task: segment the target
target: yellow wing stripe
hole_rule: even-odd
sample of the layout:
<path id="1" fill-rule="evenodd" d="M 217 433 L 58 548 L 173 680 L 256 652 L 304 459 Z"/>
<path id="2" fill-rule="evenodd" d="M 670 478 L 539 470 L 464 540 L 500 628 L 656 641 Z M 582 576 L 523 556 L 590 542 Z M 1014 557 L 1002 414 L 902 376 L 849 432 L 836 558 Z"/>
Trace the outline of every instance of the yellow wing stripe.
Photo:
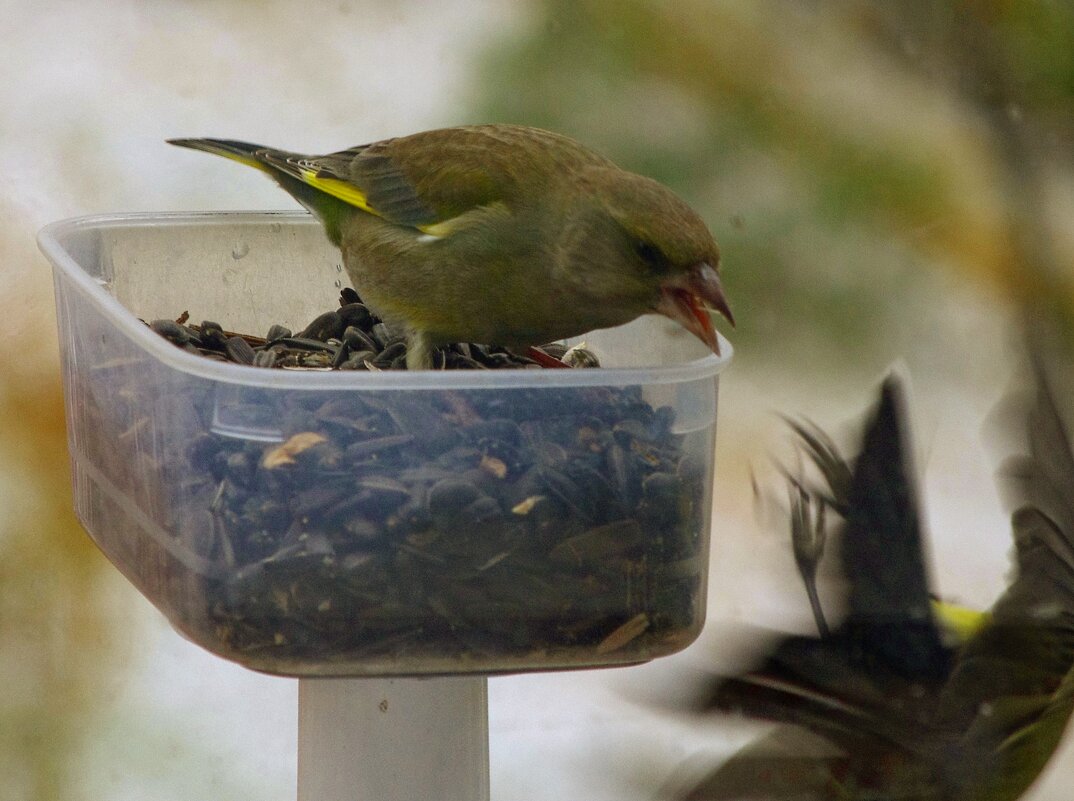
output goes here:
<path id="1" fill-rule="evenodd" d="M 954 637 L 957 643 L 963 644 L 978 633 L 991 619 L 990 613 L 982 612 L 942 601 L 932 600 L 932 609 L 942 628 Z"/>
<path id="2" fill-rule="evenodd" d="M 350 205 L 377 216 L 384 216 L 368 202 L 367 195 L 356 186 L 346 180 L 320 175 L 313 169 L 298 169 L 298 176 L 303 182 Z M 454 219 L 416 226 L 419 231 L 428 236 L 439 239 L 447 236 L 453 232 L 457 226 Z"/>
<path id="3" fill-rule="evenodd" d="M 453 232 L 454 228 L 454 218 L 445 221 L 417 226 L 420 231 L 428 236 L 436 238 L 442 238 Z"/>
<path id="4" fill-rule="evenodd" d="M 299 176 L 303 182 L 323 192 L 369 213 L 380 215 L 368 202 L 365 194 L 353 184 L 341 179 L 319 176 L 315 171 L 307 169 L 299 169 Z"/>
<path id="5" fill-rule="evenodd" d="M 473 222 L 480 220 L 487 220 L 491 214 L 505 219 L 510 217 L 511 212 L 505 203 L 501 201 L 494 201 L 448 219 L 423 225 L 418 225 L 417 228 L 425 235 L 438 239 L 447 237 L 466 227 Z"/>

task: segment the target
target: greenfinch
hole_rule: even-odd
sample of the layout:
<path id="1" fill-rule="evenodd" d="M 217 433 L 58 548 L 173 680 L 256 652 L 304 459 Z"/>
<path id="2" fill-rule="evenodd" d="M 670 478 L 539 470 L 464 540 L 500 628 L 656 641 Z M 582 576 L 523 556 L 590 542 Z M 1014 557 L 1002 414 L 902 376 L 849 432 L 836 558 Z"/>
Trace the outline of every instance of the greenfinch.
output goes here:
<path id="1" fill-rule="evenodd" d="M 719 343 L 706 305 L 734 323 L 719 277 L 719 248 L 703 221 L 682 199 L 654 180 L 621 169 L 606 158 L 565 136 L 525 126 L 490 124 L 432 130 L 355 147 L 322 156 L 305 155 L 224 139 L 172 139 L 172 144 L 218 154 L 262 170 L 323 222 L 328 238 L 340 248 L 347 273 L 361 298 L 388 323 L 407 332 L 409 369 L 430 369 L 434 347 L 460 340 L 522 348 L 625 323 L 647 313 L 663 314 L 681 324 L 719 354 Z"/>
<path id="2" fill-rule="evenodd" d="M 686 800 L 752 799 L 774 801 L 1015 801 L 1030 787 L 1055 751 L 1074 708 L 1074 453 L 1042 360 L 1037 360 L 1031 395 L 1020 414 L 1029 452 L 1008 462 L 1005 471 L 1016 506 L 1012 518 L 1016 566 L 1014 580 L 988 613 L 978 614 L 970 627 L 963 612 L 948 626 L 948 610 L 934 600 L 929 581 L 901 388 L 894 377 L 885 382 L 856 460 L 846 460 L 819 428 L 795 425 L 821 480 L 813 483 L 789 474 L 791 532 L 800 571 L 809 588 L 824 547 L 815 530 L 825 526 L 825 508 L 838 516 L 840 570 L 847 586 L 845 617 L 834 627 L 819 613 L 816 591 L 809 589 L 819 635 L 780 638 L 757 666 L 737 676 L 708 679 L 693 708 L 733 712 L 782 724 L 676 795 Z"/>

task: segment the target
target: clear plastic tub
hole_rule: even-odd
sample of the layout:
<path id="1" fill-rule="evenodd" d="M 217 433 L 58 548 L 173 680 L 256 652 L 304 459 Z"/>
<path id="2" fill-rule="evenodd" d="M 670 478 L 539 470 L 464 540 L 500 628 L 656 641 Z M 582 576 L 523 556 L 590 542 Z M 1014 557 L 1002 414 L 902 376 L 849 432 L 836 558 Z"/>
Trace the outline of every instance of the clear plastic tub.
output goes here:
<path id="1" fill-rule="evenodd" d="M 43 230 L 39 240 L 54 269 L 76 513 L 98 546 L 183 635 L 212 652 L 255 670 L 295 676 L 409 675 L 540 670 L 635 663 L 678 651 L 699 635 L 705 608 L 718 373 L 731 356 L 715 357 L 685 331 L 657 316 L 584 337 L 605 366 L 598 369 L 555 370 L 327 372 L 273 370 L 212 361 L 177 348 L 140 322 L 190 313 L 192 321 L 215 320 L 231 331 L 262 334 L 275 322 L 298 329 L 335 304 L 344 278 L 338 255 L 309 216 L 289 212 L 103 216 L 56 222 Z"/>

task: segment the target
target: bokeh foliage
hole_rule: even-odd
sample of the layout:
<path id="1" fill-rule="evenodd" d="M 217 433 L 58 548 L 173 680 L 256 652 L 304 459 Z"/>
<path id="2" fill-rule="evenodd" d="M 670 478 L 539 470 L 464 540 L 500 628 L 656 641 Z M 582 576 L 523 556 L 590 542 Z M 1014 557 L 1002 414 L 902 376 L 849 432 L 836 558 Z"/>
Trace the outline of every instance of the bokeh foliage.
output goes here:
<path id="1" fill-rule="evenodd" d="M 0 675 L 5 680 L 0 699 L 0 799 L 69 799 L 81 797 L 76 756 L 93 736 L 93 719 L 115 689 L 114 676 L 124 656 L 124 632 L 117 631 L 113 594 L 107 592 L 115 572 L 78 526 L 73 511 L 62 400 L 53 377 L 32 355 L 45 342 L 55 354 L 55 343 L 36 326 L 16 316 L 0 360 L 5 379 L 0 385 L 0 464 L 4 466 L 1 484 L 7 501 L 0 510 Z M 14 256 L 17 248 L 7 247 L 0 251 Z M 53 367 L 53 359 L 45 357 L 44 364 Z M 18 296 L 17 287 L 9 284 L 8 289 Z"/>

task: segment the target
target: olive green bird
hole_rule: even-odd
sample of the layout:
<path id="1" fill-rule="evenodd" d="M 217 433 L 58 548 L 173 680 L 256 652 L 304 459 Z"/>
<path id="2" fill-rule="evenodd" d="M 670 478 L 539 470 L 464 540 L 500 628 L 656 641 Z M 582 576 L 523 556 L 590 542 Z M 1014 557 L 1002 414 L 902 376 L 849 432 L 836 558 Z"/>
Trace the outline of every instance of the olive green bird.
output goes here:
<path id="1" fill-rule="evenodd" d="M 388 323 L 407 332 L 409 369 L 431 368 L 433 348 L 460 340 L 522 348 L 625 323 L 647 313 L 663 314 L 680 323 L 718 354 L 720 345 L 705 304 L 734 322 L 719 279 L 719 248 L 701 218 L 681 199 L 656 181 L 624 170 L 574 140 L 546 131 L 515 125 L 479 125 L 433 130 L 367 144 L 323 156 L 305 155 L 224 139 L 172 139 L 172 144 L 218 154 L 264 171 L 322 222 L 330 240 L 341 249 L 345 269 L 361 298 Z"/>
<path id="2" fill-rule="evenodd" d="M 739 676 L 712 678 L 694 706 L 695 710 L 731 712 L 783 724 L 675 796 L 690 801 L 743 799 L 777 801 L 1014 801 L 1034 782 L 1061 741 L 1074 705 L 1074 454 L 1042 361 L 1034 366 L 1031 396 L 1020 412 L 1029 452 L 1009 462 L 1004 471 L 1017 505 L 1012 517 L 1016 565 L 1012 583 L 966 638 L 967 628 L 946 626 L 942 607 L 932 601 L 900 384 L 892 377 L 885 382 L 856 461 L 845 460 L 828 437 L 811 425 L 796 425 L 805 450 L 823 476 L 818 487 L 791 477 L 791 529 L 799 564 L 808 587 L 823 549 L 815 529 L 824 525 L 824 508 L 841 518 L 840 569 L 848 587 L 846 616 L 831 631 L 822 615 L 817 617 L 819 637 L 795 636 L 781 638 L 758 666 Z"/>

